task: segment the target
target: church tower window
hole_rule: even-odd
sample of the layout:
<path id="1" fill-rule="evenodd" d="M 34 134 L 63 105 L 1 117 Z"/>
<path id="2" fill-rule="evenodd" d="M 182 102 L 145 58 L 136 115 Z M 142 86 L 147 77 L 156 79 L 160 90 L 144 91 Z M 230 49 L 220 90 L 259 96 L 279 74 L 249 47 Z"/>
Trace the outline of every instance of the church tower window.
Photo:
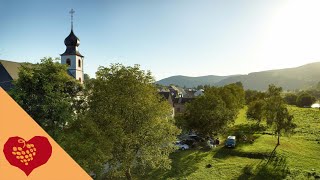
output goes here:
<path id="1" fill-rule="evenodd" d="M 71 60 L 69 58 L 66 60 L 66 64 L 69 66 L 71 66 Z"/>
<path id="2" fill-rule="evenodd" d="M 78 67 L 81 67 L 81 60 L 79 58 L 78 63 Z"/>

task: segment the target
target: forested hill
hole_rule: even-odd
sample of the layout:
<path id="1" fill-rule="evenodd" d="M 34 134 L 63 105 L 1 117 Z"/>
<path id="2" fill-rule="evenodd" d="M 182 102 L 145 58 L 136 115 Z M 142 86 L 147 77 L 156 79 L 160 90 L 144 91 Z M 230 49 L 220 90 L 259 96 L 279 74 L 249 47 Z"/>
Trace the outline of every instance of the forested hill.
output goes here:
<path id="1" fill-rule="evenodd" d="M 166 78 L 163 79 L 156 82 L 157 84 L 166 85 L 174 84 L 180 86 L 180 87 L 184 87 L 185 86 L 189 88 L 193 87 L 197 87 L 199 85 L 206 85 L 204 84 L 214 85 L 218 82 L 224 79 L 228 78 L 228 76 L 217 76 L 213 75 L 205 76 L 194 77 L 184 76 L 179 75 L 177 76 L 173 76 Z"/>
<path id="2" fill-rule="evenodd" d="M 173 84 L 180 85 L 178 86 L 194 87 L 207 84 L 219 86 L 241 81 L 246 89 L 263 90 L 267 89 L 269 84 L 274 84 L 283 87 L 283 89 L 287 90 L 304 89 L 314 85 L 320 81 L 320 62 L 315 62 L 298 67 L 294 68 L 290 68 L 274 70 L 264 71 L 258 72 L 254 72 L 247 75 L 218 76 L 208 76 L 196 77 L 178 76 L 174 76 L 157 81 L 158 84 L 166 85 Z"/>

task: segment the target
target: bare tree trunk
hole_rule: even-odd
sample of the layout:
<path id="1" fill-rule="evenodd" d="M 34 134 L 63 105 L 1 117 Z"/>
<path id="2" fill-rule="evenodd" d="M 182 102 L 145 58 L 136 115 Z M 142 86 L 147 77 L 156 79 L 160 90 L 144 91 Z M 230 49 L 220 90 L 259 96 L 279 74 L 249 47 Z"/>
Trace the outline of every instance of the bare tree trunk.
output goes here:
<path id="1" fill-rule="evenodd" d="M 278 132 L 278 139 L 277 146 L 280 145 L 280 132 Z"/>
<path id="2" fill-rule="evenodd" d="M 132 180 L 132 178 L 130 169 L 129 167 L 126 171 L 125 175 L 126 173 L 126 176 L 127 180 Z"/>

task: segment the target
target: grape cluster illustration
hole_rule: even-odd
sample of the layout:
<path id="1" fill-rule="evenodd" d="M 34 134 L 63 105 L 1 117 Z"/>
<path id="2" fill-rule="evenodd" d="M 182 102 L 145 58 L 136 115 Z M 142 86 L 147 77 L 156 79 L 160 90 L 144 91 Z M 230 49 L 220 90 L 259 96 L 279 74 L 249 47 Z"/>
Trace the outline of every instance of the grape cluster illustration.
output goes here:
<path id="1" fill-rule="evenodd" d="M 33 159 L 36 155 L 36 149 L 34 145 L 35 144 L 26 144 L 25 140 L 19 138 L 18 143 L 24 144 L 20 147 L 15 147 L 15 145 L 12 149 L 12 154 L 15 155 L 18 160 L 21 160 L 19 161 L 27 166 L 29 163 L 29 162 L 33 160 Z"/>

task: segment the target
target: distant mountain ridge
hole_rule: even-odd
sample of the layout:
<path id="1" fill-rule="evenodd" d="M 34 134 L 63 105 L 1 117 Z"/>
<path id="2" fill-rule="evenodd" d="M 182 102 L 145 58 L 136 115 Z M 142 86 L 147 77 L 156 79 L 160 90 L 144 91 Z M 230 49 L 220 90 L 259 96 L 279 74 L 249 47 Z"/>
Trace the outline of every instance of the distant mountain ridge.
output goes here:
<path id="1" fill-rule="evenodd" d="M 203 85 L 208 84 L 216 86 L 221 86 L 232 83 L 239 82 L 239 81 L 243 83 L 245 89 L 262 90 L 266 90 L 269 84 L 274 84 L 283 87 L 284 90 L 304 89 L 314 85 L 320 81 L 320 62 L 316 62 L 293 68 L 280 69 L 249 73 L 248 75 L 215 76 L 215 75 L 197 77 L 179 76 L 173 76 L 157 81 L 156 83 L 164 85 L 174 84 L 183 87 L 195 87 L 199 85 Z"/>
<path id="2" fill-rule="evenodd" d="M 195 77 L 191 77 L 187 76 L 177 75 L 178 76 L 173 76 L 166 78 L 163 79 L 156 82 L 158 84 L 164 85 L 169 86 L 167 85 L 173 84 L 183 87 L 185 86 L 190 88 L 192 87 L 196 87 L 199 85 L 203 85 L 207 84 L 214 85 L 222 80 L 223 80 L 229 77 L 230 76 L 220 76 L 212 75 Z"/>

